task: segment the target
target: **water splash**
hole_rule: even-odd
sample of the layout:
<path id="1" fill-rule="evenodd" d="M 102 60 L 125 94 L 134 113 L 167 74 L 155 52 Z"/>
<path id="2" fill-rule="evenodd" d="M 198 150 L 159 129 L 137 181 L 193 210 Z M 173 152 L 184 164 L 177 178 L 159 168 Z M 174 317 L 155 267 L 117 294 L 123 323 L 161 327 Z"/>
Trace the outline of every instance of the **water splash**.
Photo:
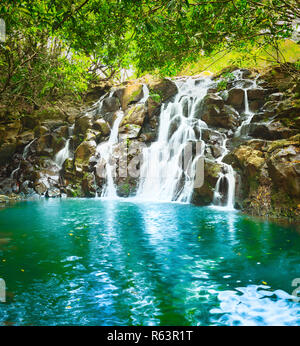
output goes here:
<path id="1" fill-rule="evenodd" d="M 197 80 L 190 78 L 185 81 L 177 81 L 178 92 L 173 102 L 163 105 L 160 116 L 160 122 L 158 140 L 149 147 L 143 150 L 143 163 L 141 167 L 141 173 L 140 180 L 136 196 L 137 199 L 144 200 L 190 202 L 193 190 L 197 161 L 204 152 L 205 144 L 201 139 L 201 130 L 207 127 L 206 123 L 198 118 L 200 105 L 207 92 L 208 88 L 212 85 L 211 79 L 205 78 Z M 185 150 L 189 142 L 200 142 L 200 149 L 196 157 L 190 156 L 182 168 L 182 159 L 186 157 Z"/>

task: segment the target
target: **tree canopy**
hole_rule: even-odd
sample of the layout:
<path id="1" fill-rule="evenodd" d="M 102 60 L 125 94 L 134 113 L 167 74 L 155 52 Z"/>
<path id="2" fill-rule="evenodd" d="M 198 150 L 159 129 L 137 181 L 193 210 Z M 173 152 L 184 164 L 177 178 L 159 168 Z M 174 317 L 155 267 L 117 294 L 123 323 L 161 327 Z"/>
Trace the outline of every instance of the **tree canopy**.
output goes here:
<path id="1" fill-rule="evenodd" d="M 196 60 L 200 54 L 207 54 L 234 49 L 247 50 L 249 45 L 271 45 L 276 46 L 279 39 L 290 37 L 294 30 L 293 26 L 300 16 L 300 10 L 296 0 L 43 0 L 2 0 L 0 6 L 0 18 L 5 19 L 7 41 L 0 43 L 0 95 L 9 89 L 16 92 L 22 89 L 29 99 L 38 95 L 55 94 L 58 90 L 79 92 L 85 88 L 88 82 L 99 78 L 99 71 L 102 78 L 108 79 L 118 74 L 121 68 L 134 67 L 138 74 L 157 70 L 169 75 L 176 73 L 182 65 Z"/>

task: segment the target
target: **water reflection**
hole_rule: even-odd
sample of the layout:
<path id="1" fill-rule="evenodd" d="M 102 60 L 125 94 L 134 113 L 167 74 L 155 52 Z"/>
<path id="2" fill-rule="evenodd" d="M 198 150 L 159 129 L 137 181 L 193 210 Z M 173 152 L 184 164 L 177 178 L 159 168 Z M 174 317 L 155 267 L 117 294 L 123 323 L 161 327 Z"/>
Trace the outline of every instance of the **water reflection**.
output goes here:
<path id="1" fill-rule="evenodd" d="M 20 203 L 16 207 L 0 210 L 0 233 L 9 234 L 10 242 L 0 244 L 0 276 L 5 279 L 9 290 L 15 295 L 7 304 L 0 304 L 0 323 L 4 324 L 11 320 L 14 324 L 53 325 L 175 325 L 290 324 L 299 324 L 299 303 L 292 302 L 290 297 L 281 292 L 292 292 L 291 281 L 300 274 L 300 238 L 294 229 L 252 219 L 237 213 L 172 203 L 139 203 L 97 200 L 55 200 Z M 279 316 L 276 321 L 273 317 L 274 313 Z"/>

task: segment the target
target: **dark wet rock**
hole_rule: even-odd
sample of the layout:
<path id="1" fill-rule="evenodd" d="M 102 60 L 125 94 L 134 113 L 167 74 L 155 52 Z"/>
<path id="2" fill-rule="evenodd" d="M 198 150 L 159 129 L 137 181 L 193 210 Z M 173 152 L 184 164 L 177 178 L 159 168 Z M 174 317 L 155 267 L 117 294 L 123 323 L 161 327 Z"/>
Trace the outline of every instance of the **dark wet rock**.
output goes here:
<path id="1" fill-rule="evenodd" d="M 4 164 L 5 163 L 12 157 L 15 152 L 16 148 L 16 143 L 5 143 L 0 146 L 0 164 Z"/>
<path id="2" fill-rule="evenodd" d="M 236 128 L 239 124 L 238 119 L 239 115 L 237 111 L 232 107 L 228 105 L 224 105 L 223 108 L 219 108 L 217 105 L 213 104 L 208 104 L 207 106 L 205 103 L 202 112 L 202 120 L 205 121 L 208 126 L 212 126 L 217 128 L 220 127 L 227 129 L 232 129 Z"/>
<path id="3" fill-rule="evenodd" d="M 21 120 L 22 128 L 25 129 L 33 129 L 37 126 L 39 125 L 39 119 L 31 115 L 25 115 L 19 120 Z"/>
<path id="4" fill-rule="evenodd" d="M 164 102 L 176 94 L 178 90 L 176 84 L 172 81 L 168 79 L 164 78 L 165 79 L 150 78 L 147 82 L 150 92 L 150 94 L 158 95 L 160 99 L 160 102 Z"/>
<path id="5" fill-rule="evenodd" d="M 219 164 L 208 159 L 205 159 L 204 164 L 204 183 L 201 187 L 197 188 L 194 189 L 193 198 L 192 196 L 193 203 L 197 204 L 198 205 L 207 205 L 212 203 L 213 199 L 214 191 L 217 181 L 222 170 L 222 165 Z"/>
<path id="6" fill-rule="evenodd" d="M 267 90 L 263 89 L 250 89 L 248 90 L 247 91 L 248 99 L 249 101 L 256 100 L 260 100 L 264 101 L 266 97 L 267 93 Z"/>
<path id="7" fill-rule="evenodd" d="M 98 114 L 103 115 L 106 113 L 111 113 L 115 112 L 120 109 L 121 104 L 120 103 L 119 99 L 116 97 L 106 97 L 103 101 L 100 107 L 99 106 Z"/>
<path id="8" fill-rule="evenodd" d="M 288 138 L 298 133 L 298 129 L 292 129 L 284 126 L 279 122 L 273 122 L 269 123 L 251 123 L 249 129 L 249 134 L 251 137 L 264 139 L 271 140 L 281 139 Z"/>
<path id="9" fill-rule="evenodd" d="M 76 119 L 75 124 L 74 131 L 74 135 L 81 136 L 85 136 L 86 131 L 90 128 L 92 127 L 92 121 L 91 117 L 87 115 L 84 115 Z"/>
<path id="10" fill-rule="evenodd" d="M 93 125 L 93 128 L 99 131 L 100 131 L 103 136 L 107 136 L 109 135 L 111 130 L 109 124 L 103 119 L 99 119 L 95 121 Z"/>
<path id="11" fill-rule="evenodd" d="M 150 96 L 146 102 L 147 110 L 150 120 L 153 117 L 158 117 L 160 112 L 161 107 L 161 103 L 151 97 Z"/>
<path id="12" fill-rule="evenodd" d="M 228 97 L 226 103 L 232 106 L 238 110 L 240 110 L 244 109 L 244 106 L 245 102 L 244 101 L 245 97 L 245 93 L 243 89 L 235 88 L 234 88 L 228 91 Z"/>
<path id="13" fill-rule="evenodd" d="M 55 130 L 54 132 L 58 137 L 62 137 L 66 139 L 68 139 L 69 135 L 69 126 L 65 125 L 64 125 L 60 127 Z"/>
<path id="14" fill-rule="evenodd" d="M 276 93 L 274 93 L 270 95 L 269 95 L 268 99 L 271 101 L 282 101 L 284 98 L 284 94 L 280 92 Z"/>
<path id="15" fill-rule="evenodd" d="M 75 161 L 80 163 L 81 162 L 87 163 L 90 159 L 95 153 L 96 149 L 96 145 L 95 141 L 84 141 L 86 142 L 82 142 L 78 147 L 75 152 Z"/>

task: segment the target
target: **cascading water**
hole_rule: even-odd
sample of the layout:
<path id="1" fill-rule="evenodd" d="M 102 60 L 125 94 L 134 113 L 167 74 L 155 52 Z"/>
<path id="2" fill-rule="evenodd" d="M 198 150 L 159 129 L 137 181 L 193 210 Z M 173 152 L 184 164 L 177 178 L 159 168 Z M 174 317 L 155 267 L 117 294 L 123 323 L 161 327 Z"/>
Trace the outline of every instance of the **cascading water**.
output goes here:
<path id="1" fill-rule="evenodd" d="M 124 112 L 120 109 L 116 114 L 116 118 L 113 124 L 111 131 L 110 136 L 108 141 L 104 143 L 100 143 L 97 147 L 96 151 L 98 155 L 99 154 L 103 164 L 99 166 L 103 167 L 104 165 L 106 183 L 102 191 L 101 196 L 106 198 L 113 199 L 118 197 L 114 180 L 115 170 L 115 165 L 112 158 L 115 145 L 118 143 L 118 139 L 119 127 L 122 121 L 124 116 Z M 139 103 L 144 104 L 147 100 L 149 96 L 149 90 L 146 84 L 143 84 L 143 96 Z M 96 181 L 96 177 L 94 175 L 94 183 L 96 191 L 95 197 L 98 198 L 97 185 Z M 99 109 L 103 102 L 104 98 L 103 97 L 99 103 Z M 109 95 L 110 98 L 114 93 L 114 90 Z"/>
<path id="2" fill-rule="evenodd" d="M 69 126 L 68 132 L 69 130 L 69 137 L 66 142 L 64 148 L 61 149 L 56 155 L 54 160 L 58 167 L 61 168 L 62 168 L 64 161 L 70 157 L 70 140 L 73 134 L 74 126 L 74 125 L 70 127 Z"/>
<path id="3" fill-rule="evenodd" d="M 240 82 L 241 86 L 241 87 L 244 91 L 244 97 L 245 109 L 244 111 L 245 119 L 237 129 L 235 133 L 235 137 L 238 137 L 242 135 L 246 135 L 247 133 L 249 123 L 250 124 L 253 117 L 255 113 L 250 109 L 248 94 L 248 90 L 257 89 L 259 89 L 259 86 L 257 84 L 257 79 L 258 79 L 260 75 L 256 76 L 256 78 L 252 80 L 248 79 L 243 79 L 242 74 L 238 73 L 237 72 L 235 76 L 239 81 L 237 85 L 238 87 Z M 244 82 L 248 83 L 248 86 L 244 87 L 243 87 L 242 83 L 246 83 Z"/>
<path id="4" fill-rule="evenodd" d="M 140 179 L 135 199 L 168 202 L 174 201 L 186 203 L 190 202 L 194 189 L 194 184 L 199 158 L 204 157 L 205 149 L 205 143 L 202 139 L 202 130 L 208 128 L 207 124 L 201 119 L 201 104 L 209 88 L 216 84 L 209 78 L 196 79 L 189 78 L 185 80 L 176 80 L 178 91 L 173 102 L 163 104 L 161 109 L 158 139 L 147 148 L 143 149 L 143 160 L 140 170 Z M 108 142 L 99 144 L 96 150 L 102 160 L 100 166 L 104 168 L 104 177 L 106 181 L 100 197 L 114 199 L 118 197 L 114 179 L 115 173 L 115 166 L 113 161 L 114 149 L 118 141 L 118 130 L 124 116 L 123 111 L 118 110 Z M 222 153 L 216 161 L 223 167 L 216 185 L 213 204 L 217 206 L 223 206 L 230 210 L 234 209 L 235 177 L 233 167 L 221 161 L 229 151 L 226 147 L 227 136 L 215 130 L 222 139 L 221 149 Z M 144 95 L 140 102 L 144 104 L 149 96 L 149 89 L 144 84 L 143 89 Z M 192 147 L 191 152 L 186 155 L 186 149 Z M 226 183 L 226 192 L 222 186 L 224 179 Z"/>
<path id="5" fill-rule="evenodd" d="M 231 165 L 229 165 L 223 162 L 223 158 L 227 155 L 228 151 L 226 146 L 228 139 L 222 134 L 222 155 L 215 161 L 222 165 L 225 173 L 220 173 L 216 185 L 213 198 L 213 205 L 218 206 L 225 206 L 229 210 L 234 209 L 235 185 L 235 178 L 234 171 Z M 226 191 L 222 192 L 223 188 L 222 183 L 226 182 Z M 223 202 L 224 196 L 225 192 L 227 199 L 225 203 Z"/>
<path id="6" fill-rule="evenodd" d="M 26 160 L 27 156 L 28 156 L 29 150 L 31 146 L 37 139 L 36 138 L 34 139 L 25 146 L 23 151 L 22 158 L 24 160 Z M 15 175 L 20 169 L 21 165 L 21 161 L 20 160 L 18 167 L 14 170 L 11 172 L 10 178 L 13 179 L 14 179 Z"/>
<path id="7" fill-rule="evenodd" d="M 204 152 L 205 144 L 201 139 L 201 130 L 207 127 L 206 123 L 197 118 L 200 104 L 212 82 L 209 78 L 197 80 L 191 78 L 183 82 L 177 82 L 178 91 L 174 101 L 162 107 L 160 118 L 160 124 L 158 138 L 150 147 L 143 150 L 143 163 L 141 167 L 141 173 L 139 186 L 137 191 L 136 198 L 143 200 L 170 201 L 189 202 L 192 194 L 197 161 Z M 189 157 L 188 162 L 184 162 L 185 169 L 182 168 L 182 158 L 185 159 L 184 150 L 189 142 L 201 142 L 201 148 L 195 157 Z"/>
<path id="8" fill-rule="evenodd" d="M 97 153 L 100 154 L 101 159 L 104 161 L 105 169 L 105 174 L 106 184 L 103 189 L 101 197 L 106 197 L 112 199 L 117 198 L 117 194 L 113 176 L 114 168 L 115 168 L 111 160 L 115 144 L 118 143 L 118 132 L 119 126 L 124 116 L 124 112 L 120 110 L 116 114 L 116 118 L 112 127 L 109 139 L 108 141 L 97 146 Z"/>

